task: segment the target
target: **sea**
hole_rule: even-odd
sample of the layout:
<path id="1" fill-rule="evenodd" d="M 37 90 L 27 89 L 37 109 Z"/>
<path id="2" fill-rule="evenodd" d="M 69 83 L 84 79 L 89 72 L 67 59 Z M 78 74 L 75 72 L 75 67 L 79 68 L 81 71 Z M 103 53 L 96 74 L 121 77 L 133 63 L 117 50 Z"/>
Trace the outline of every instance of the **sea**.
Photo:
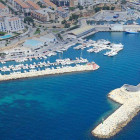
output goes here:
<path id="1" fill-rule="evenodd" d="M 107 98 L 109 92 L 126 84 L 136 85 L 140 83 L 140 34 L 126 34 L 123 32 L 100 32 L 86 38 L 87 40 L 91 39 L 94 40 L 105 39 L 110 41 L 113 43 L 121 43 L 124 45 L 124 49 L 115 56 L 111 57 L 102 55 L 107 51 L 102 51 L 98 53 L 88 53 L 87 49 L 83 50 L 74 50 L 72 46 L 65 53 L 50 57 L 46 61 L 52 62 L 58 58 L 68 58 L 75 59 L 75 57 L 80 57 L 87 58 L 90 62 L 94 61 L 100 66 L 99 70 L 87 72 L 79 72 L 49 76 L 44 76 L 40 77 L 16 80 L 10 81 L 0 82 L 0 140 L 97 140 L 99 139 L 91 135 L 91 131 L 104 119 L 121 106 Z M 140 140 L 140 114 L 138 114 L 132 121 L 117 134 L 109 140 Z M 15 62 L 6 62 L 12 64 Z"/>

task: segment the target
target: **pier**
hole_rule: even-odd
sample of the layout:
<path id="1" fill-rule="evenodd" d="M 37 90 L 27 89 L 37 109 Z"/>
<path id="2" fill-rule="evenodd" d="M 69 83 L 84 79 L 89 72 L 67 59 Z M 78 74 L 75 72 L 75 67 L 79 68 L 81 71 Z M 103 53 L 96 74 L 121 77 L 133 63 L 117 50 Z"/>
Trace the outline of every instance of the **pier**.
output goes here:
<path id="1" fill-rule="evenodd" d="M 92 134 L 97 137 L 102 138 L 109 138 L 113 136 L 121 130 L 123 129 L 123 127 L 127 125 L 140 110 L 140 84 L 136 86 L 126 85 L 125 85 L 120 88 L 114 90 L 109 93 L 108 96 L 110 99 L 122 105 L 120 108 L 119 108 L 112 114 L 100 124 L 92 131 Z"/>
<path id="2" fill-rule="evenodd" d="M 18 72 L 12 73 L 8 75 L 0 75 L 0 81 L 12 80 L 17 79 L 25 78 L 34 77 L 48 75 L 60 74 L 65 73 L 77 72 L 86 71 L 91 71 L 96 70 L 100 67 L 95 63 L 88 63 L 85 65 L 77 65 L 73 67 L 71 66 L 67 66 L 62 68 L 52 69 L 48 68 L 44 70 L 40 71 L 32 71 L 24 73 Z"/>

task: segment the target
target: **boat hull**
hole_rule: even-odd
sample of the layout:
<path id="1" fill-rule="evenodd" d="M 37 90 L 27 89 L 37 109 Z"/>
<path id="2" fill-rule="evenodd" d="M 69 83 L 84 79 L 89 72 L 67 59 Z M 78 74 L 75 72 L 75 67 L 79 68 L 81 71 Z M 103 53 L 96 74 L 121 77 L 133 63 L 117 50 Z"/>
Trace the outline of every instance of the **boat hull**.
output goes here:
<path id="1" fill-rule="evenodd" d="M 139 32 L 132 32 L 126 31 L 127 34 L 137 34 Z"/>

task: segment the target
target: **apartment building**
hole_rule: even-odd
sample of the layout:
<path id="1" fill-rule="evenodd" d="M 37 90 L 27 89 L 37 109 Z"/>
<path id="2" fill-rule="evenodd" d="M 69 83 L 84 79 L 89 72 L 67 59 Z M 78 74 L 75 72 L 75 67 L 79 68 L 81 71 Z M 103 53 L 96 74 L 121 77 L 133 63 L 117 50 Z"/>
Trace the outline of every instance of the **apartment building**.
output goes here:
<path id="1" fill-rule="evenodd" d="M 26 3 L 21 0 L 8 0 L 8 1 L 13 7 L 19 11 L 24 12 L 24 13 L 29 12 L 29 7 Z"/>
<path id="2" fill-rule="evenodd" d="M 65 6 L 69 6 L 70 0 L 50 0 L 58 6 L 58 7 Z"/>
<path id="3" fill-rule="evenodd" d="M 63 7 L 58 7 L 57 12 L 57 14 L 63 18 L 65 18 L 69 16 L 69 8 L 65 6 L 61 6 Z"/>
<path id="4" fill-rule="evenodd" d="M 39 5 L 38 5 L 32 1 L 28 0 L 27 2 L 26 0 L 26 3 L 29 7 L 30 10 L 39 10 L 40 9 Z"/>
<path id="5" fill-rule="evenodd" d="M 40 2 L 41 2 L 48 8 L 52 9 L 52 8 L 56 11 L 57 10 L 57 6 L 49 0 L 40 0 Z"/>
<path id="6" fill-rule="evenodd" d="M 51 20 L 55 20 L 56 18 L 56 12 L 48 8 L 43 8 L 43 9 L 31 11 L 31 16 L 36 19 L 42 22 L 46 22 Z"/>
<path id="7" fill-rule="evenodd" d="M 78 6 L 78 0 L 70 0 L 70 4 L 69 7 L 74 7 Z"/>
<path id="8" fill-rule="evenodd" d="M 1 18 L 0 19 L 0 31 L 7 32 L 16 32 L 24 29 L 24 25 L 21 19 L 17 17 L 3 17 Z"/>

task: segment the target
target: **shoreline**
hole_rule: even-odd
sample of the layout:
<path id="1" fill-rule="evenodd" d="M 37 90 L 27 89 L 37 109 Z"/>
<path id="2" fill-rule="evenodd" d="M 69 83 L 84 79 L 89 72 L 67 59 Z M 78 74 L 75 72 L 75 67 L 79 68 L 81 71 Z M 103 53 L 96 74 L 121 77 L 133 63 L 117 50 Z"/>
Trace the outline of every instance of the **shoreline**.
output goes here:
<path id="1" fill-rule="evenodd" d="M 115 111 L 111 114 L 101 123 L 94 128 L 91 133 L 96 137 L 101 138 L 110 138 L 115 135 L 123 129 L 137 114 L 140 110 L 140 105 L 139 100 L 140 98 L 139 91 L 137 92 L 128 92 L 126 89 L 125 91 L 124 85 L 122 88 L 116 89 L 112 91 L 108 94 L 108 98 L 115 102 L 120 104 L 121 106 Z"/>

